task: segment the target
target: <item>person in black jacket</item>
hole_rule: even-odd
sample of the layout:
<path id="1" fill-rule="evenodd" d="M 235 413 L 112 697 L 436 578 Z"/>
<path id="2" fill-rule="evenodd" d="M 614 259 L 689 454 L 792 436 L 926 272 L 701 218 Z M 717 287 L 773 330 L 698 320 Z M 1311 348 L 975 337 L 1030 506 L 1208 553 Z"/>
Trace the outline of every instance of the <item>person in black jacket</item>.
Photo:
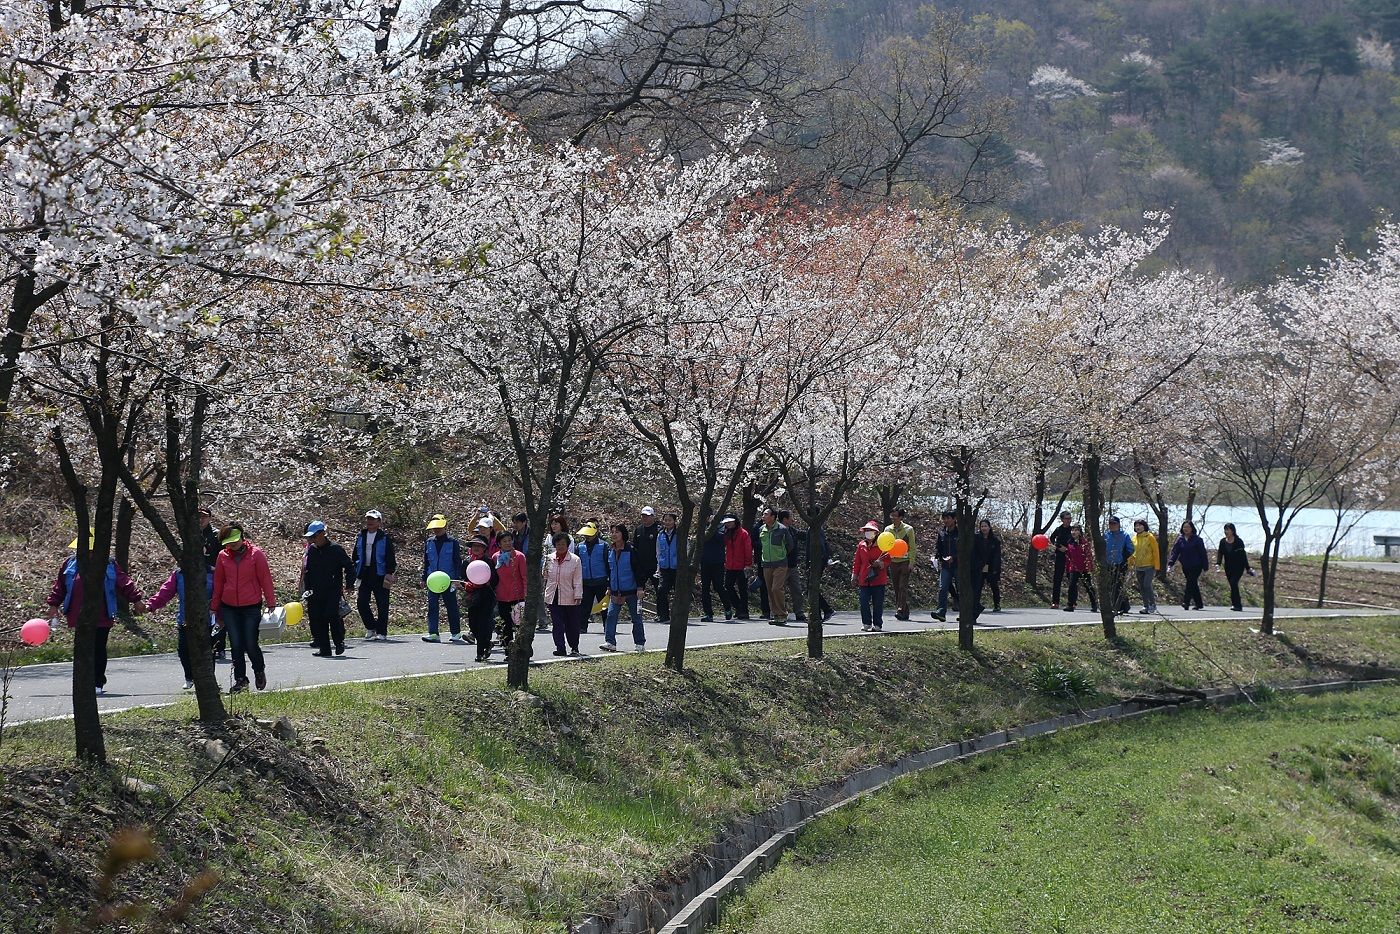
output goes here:
<path id="1" fill-rule="evenodd" d="M 956 577 L 958 546 L 958 532 L 956 514 L 946 510 L 942 515 L 944 528 L 938 534 L 932 561 L 939 572 L 940 578 L 938 604 L 933 617 L 940 621 L 946 620 L 950 597 L 955 605 L 960 601 L 956 586 Z"/>
<path id="2" fill-rule="evenodd" d="M 1001 575 L 1003 551 L 1002 544 L 994 533 L 990 520 L 982 519 L 979 523 L 978 534 L 974 541 L 974 586 L 979 607 L 984 586 L 989 584 L 991 589 L 994 602 L 992 612 L 1001 612 L 999 580 Z"/>
<path id="3" fill-rule="evenodd" d="M 487 662 L 491 660 L 495 622 L 497 611 L 496 591 L 500 578 L 493 561 L 489 560 L 490 543 L 483 535 L 468 540 L 468 555 L 463 560 L 459 577 L 465 596 L 468 625 L 476 643 L 476 662 Z M 471 582 L 467 569 L 474 561 L 484 561 L 490 568 L 490 579 L 485 583 L 479 585 Z"/>
<path id="4" fill-rule="evenodd" d="M 217 524 L 213 522 L 212 511 L 208 506 L 200 506 L 198 511 L 203 543 L 204 557 L 208 574 L 212 575 L 219 553 L 222 548 L 219 537 Z M 221 625 L 211 633 L 211 647 L 214 659 L 221 660 L 226 657 L 226 632 Z"/>
<path id="5" fill-rule="evenodd" d="M 391 536 L 382 529 L 382 513 L 371 508 L 365 515 L 364 526 L 357 537 L 353 552 L 353 562 L 356 569 L 360 586 L 357 608 L 366 630 L 366 641 L 387 641 L 390 589 L 394 581 L 397 567 L 395 549 Z M 376 604 L 372 610 L 371 603 L 372 598 Z"/>
<path id="6" fill-rule="evenodd" d="M 1071 539 L 1072 517 L 1070 511 L 1066 510 L 1059 513 L 1060 524 L 1048 536 L 1050 543 L 1054 550 L 1053 580 L 1052 587 L 1052 609 L 1059 609 L 1063 583 L 1066 575 L 1066 558 Z"/>
<path id="7" fill-rule="evenodd" d="M 308 525 L 304 538 L 310 540 L 305 553 L 298 590 L 310 593 L 304 608 L 312 636 L 313 655 L 330 658 L 332 641 L 335 655 L 344 655 L 345 625 L 339 610 L 343 593 L 355 589 L 355 566 L 342 546 L 328 540 L 325 522 L 315 521 Z"/>
<path id="8" fill-rule="evenodd" d="M 714 622 L 713 595 L 718 593 L 726 620 L 733 619 L 733 612 L 729 603 L 724 582 L 725 574 L 725 539 L 722 524 L 717 524 L 711 527 L 702 547 L 700 570 L 702 618 L 700 622 Z M 708 517 L 702 517 L 701 525 L 707 527 Z"/>
<path id="9" fill-rule="evenodd" d="M 1226 523 L 1223 527 L 1224 537 L 1220 540 L 1217 551 L 1216 564 L 1218 569 L 1223 568 L 1230 586 L 1231 596 L 1231 609 L 1238 612 L 1242 610 L 1242 600 L 1239 588 L 1239 583 L 1242 575 L 1247 572 L 1252 578 L 1255 573 L 1249 562 L 1249 558 L 1243 541 L 1238 537 L 1234 523 Z"/>
<path id="10" fill-rule="evenodd" d="M 639 605 L 658 570 L 657 564 L 656 543 L 661 530 L 661 524 L 657 521 L 654 508 L 646 505 L 641 511 L 641 518 L 633 531 L 630 545 L 633 553 L 633 570 L 638 588 Z"/>

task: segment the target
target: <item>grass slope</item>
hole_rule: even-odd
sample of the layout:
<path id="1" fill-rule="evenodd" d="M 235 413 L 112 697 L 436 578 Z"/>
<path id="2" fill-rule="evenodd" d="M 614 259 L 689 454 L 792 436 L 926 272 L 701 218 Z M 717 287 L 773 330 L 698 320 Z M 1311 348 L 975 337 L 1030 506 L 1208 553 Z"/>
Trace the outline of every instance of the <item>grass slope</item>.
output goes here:
<path id="1" fill-rule="evenodd" d="M 1308 931 L 1325 929 L 1381 932 L 1400 928 L 1400 687 L 1313 699 L 1293 698 L 1253 710 L 1244 707 L 1100 727 L 1032 742 L 1016 751 L 910 777 L 811 826 L 777 868 L 724 910 L 721 932 L 988 932 Z"/>
<path id="2" fill-rule="evenodd" d="M 825 661 L 807 660 L 797 641 L 694 651 L 692 671 L 680 675 L 661 667 L 659 654 L 545 667 L 532 673 L 535 696 L 506 690 L 499 670 L 234 698 L 234 719 L 214 730 L 191 723 L 192 704 L 121 714 L 105 719 L 114 769 L 100 774 L 73 765 L 68 723 L 35 723 L 5 732 L 0 763 L 0 930 L 48 931 L 62 905 L 74 912 L 89 904 L 106 839 L 118 827 L 150 824 L 210 769 L 209 741 L 246 745 L 244 752 L 153 831 L 163 855 L 124 876 L 121 897 L 165 905 L 196 872 L 212 867 L 224 880 L 196 910 L 200 931 L 563 931 L 569 919 L 603 907 L 625 886 L 660 877 L 728 820 L 899 754 L 1066 711 L 1066 703 L 1039 695 L 1029 686 L 1036 665 L 1045 661 L 1080 671 L 1110 698 L 1168 685 L 1197 687 L 1221 682 L 1220 672 L 1170 628 L 1126 622 L 1123 642 L 1110 646 L 1089 629 L 979 634 L 979 651 L 961 654 L 950 633 L 831 640 Z M 1234 624 L 1191 625 L 1188 638 L 1240 681 L 1291 680 L 1328 673 L 1305 665 L 1287 646 Z M 1400 619 L 1290 621 L 1295 642 L 1327 646 L 1315 658 L 1400 661 Z M 275 740 L 265 727 L 285 714 L 300 731 L 296 740 Z M 156 787 L 129 788 L 128 776 Z"/>

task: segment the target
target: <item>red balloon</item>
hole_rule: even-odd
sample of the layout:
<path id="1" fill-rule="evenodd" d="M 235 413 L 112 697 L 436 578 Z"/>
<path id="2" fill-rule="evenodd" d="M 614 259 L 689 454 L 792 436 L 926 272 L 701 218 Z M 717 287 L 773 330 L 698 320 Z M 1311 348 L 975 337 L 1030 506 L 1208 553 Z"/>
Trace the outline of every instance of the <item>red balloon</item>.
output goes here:
<path id="1" fill-rule="evenodd" d="M 21 640 L 31 646 L 37 646 L 43 644 L 50 636 L 50 626 L 47 620 L 36 618 L 28 621 L 21 628 Z"/>
<path id="2" fill-rule="evenodd" d="M 1048 537 L 1043 534 L 1036 534 L 1031 541 L 1034 548 L 1040 551 L 1046 550 L 1050 544 Z"/>

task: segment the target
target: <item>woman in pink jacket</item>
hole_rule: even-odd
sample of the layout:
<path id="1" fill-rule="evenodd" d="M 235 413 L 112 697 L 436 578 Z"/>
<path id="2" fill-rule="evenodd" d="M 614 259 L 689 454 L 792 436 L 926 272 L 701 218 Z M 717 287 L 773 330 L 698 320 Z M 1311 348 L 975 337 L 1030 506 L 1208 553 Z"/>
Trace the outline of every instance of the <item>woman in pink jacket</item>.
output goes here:
<path id="1" fill-rule="evenodd" d="M 545 557 L 545 601 L 551 616 L 555 647 L 554 656 L 579 655 L 580 624 L 582 615 L 583 577 L 581 559 L 570 548 L 570 536 L 563 531 L 553 535 L 554 552 Z"/>
<path id="2" fill-rule="evenodd" d="M 241 524 L 232 522 L 220 529 L 220 542 L 223 547 L 216 560 L 211 598 L 211 610 L 229 633 L 235 681 L 229 693 L 237 693 L 248 688 L 245 654 L 251 660 L 257 688 L 264 691 L 267 684 L 262 650 L 259 645 L 259 625 L 264 601 L 269 612 L 277 606 L 269 565 L 264 552 L 246 539 Z"/>

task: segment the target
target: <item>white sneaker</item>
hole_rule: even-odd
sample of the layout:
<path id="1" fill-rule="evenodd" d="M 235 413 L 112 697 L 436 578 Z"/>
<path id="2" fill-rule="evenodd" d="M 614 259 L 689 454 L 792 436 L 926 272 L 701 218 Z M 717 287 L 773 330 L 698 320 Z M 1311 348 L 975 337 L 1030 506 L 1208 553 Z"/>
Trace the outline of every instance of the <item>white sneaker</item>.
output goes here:
<path id="1" fill-rule="evenodd" d="M 646 643 L 635 644 L 635 652 L 641 653 L 646 651 Z"/>
<path id="2" fill-rule="evenodd" d="M 450 641 L 453 644 L 457 644 L 459 645 L 466 644 L 466 641 L 461 634 L 455 634 L 451 636 Z"/>
<path id="3" fill-rule="evenodd" d="M 600 646 L 600 651 L 611 652 L 616 652 L 617 648 L 615 644 L 611 643 L 605 643 Z"/>
<path id="4" fill-rule="evenodd" d="M 189 679 L 185 679 L 183 685 L 183 690 L 189 691 L 194 688 L 194 684 L 193 680 Z"/>
<path id="5" fill-rule="evenodd" d="M 368 641 L 373 641 L 377 638 L 377 633 L 373 631 L 366 631 L 364 638 Z"/>
<path id="6" fill-rule="evenodd" d="M 95 690 L 97 696 L 102 696 L 104 693 L 104 687 L 98 686 Z"/>

